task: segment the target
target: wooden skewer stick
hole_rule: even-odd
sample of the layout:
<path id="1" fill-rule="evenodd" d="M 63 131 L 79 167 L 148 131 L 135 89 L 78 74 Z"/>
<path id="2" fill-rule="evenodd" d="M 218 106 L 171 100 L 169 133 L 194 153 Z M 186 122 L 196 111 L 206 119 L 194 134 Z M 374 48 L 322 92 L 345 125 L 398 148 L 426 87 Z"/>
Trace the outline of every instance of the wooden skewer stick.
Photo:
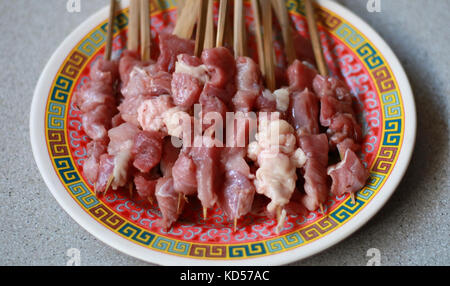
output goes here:
<path id="1" fill-rule="evenodd" d="M 155 204 L 154 203 L 153 198 L 150 196 L 147 197 L 147 198 L 151 205 Z"/>
<path id="2" fill-rule="evenodd" d="M 293 41 L 292 34 L 292 30 L 288 11 L 284 1 L 275 0 L 271 0 L 276 15 L 280 24 L 283 39 L 284 47 L 288 65 L 290 65 L 296 58 L 296 54 Z"/>
<path id="3" fill-rule="evenodd" d="M 324 214 L 325 216 L 324 208 L 322 203 L 320 203 L 319 206 L 320 210 L 323 216 Z"/>
<path id="4" fill-rule="evenodd" d="M 139 38 L 140 30 L 139 32 L 140 22 L 140 5 L 139 0 L 130 0 L 129 16 L 130 18 L 128 31 L 127 48 L 129 50 L 133 51 L 137 51 L 139 47 Z"/>
<path id="5" fill-rule="evenodd" d="M 151 46 L 150 22 L 150 20 L 149 0 L 141 0 L 140 11 L 140 18 L 141 40 L 141 59 L 142 61 L 146 61 L 150 60 Z"/>
<path id="6" fill-rule="evenodd" d="M 329 72 L 325 61 L 323 51 L 321 45 L 320 38 L 314 14 L 314 8 L 311 0 L 305 0 L 305 4 L 307 21 L 312 44 L 315 57 L 319 72 L 323 76 L 328 76 Z"/>
<path id="7" fill-rule="evenodd" d="M 133 195 L 133 183 L 131 180 L 128 184 L 128 189 L 130 197 L 131 199 Z"/>
<path id="8" fill-rule="evenodd" d="M 279 234 L 280 231 L 283 227 L 283 225 L 285 221 L 285 217 L 286 213 L 284 209 L 279 205 L 278 207 L 277 205 L 276 214 L 277 224 L 275 229 L 277 234 Z"/>
<path id="9" fill-rule="evenodd" d="M 116 1 L 114 0 L 110 0 L 110 8 L 108 26 L 105 54 L 104 55 L 104 59 L 108 61 L 111 60 L 112 48 L 112 44 L 114 28 L 115 17 L 116 7 Z"/>
<path id="10" fill-rule="evenodd" d="M 177 212 L 175 213 L 180 214 L 181 214 L 181 205 L 183 194 L 180 192 L 178 196 L 177 208 Z"/>
<path id="11" fill-rule="evenodd" d="M 262 76 L 265 77 L 266 74 L 265 69 L 265 65 L 264 48 L 262 34 L 261 25 L 260 6 L 259 8 L 258 0 L 251 0 L 252 9 L 253 11 L 255 28 L 256 40 L 258 56 L 259 65 Z"/>
<path id="12" fill-rule="evenodd" d="M 227 11 L 228 1 L 226 0 L 220 0 L 219 6 L 218 19 L 217 33 L 216 42 L 216 47 L 222 47 L 224 44 L 224 40 L 225 26 L 227 19 Z"/>
<path id="13" fill-rule="evenodd" d="M 215 44 L 215 40 L 214 21 L 214 0 L 208 0 L 207 13 L 206 20 L 206 24 L 204 41 L 203 50 L 207 49 L 214 48 Z"/>
<path id="14" fill-rule="evenodd" d="M 350 197 L 353 205 L 354 204 L 356 203 L 355 197 L 355 193 L 350 193 Z"/>
<path id="15" fill-rule="evenodd" d="M 209 210 L 205 207 L 203 207 L 203 217 L 205 221 L 207 218 L 207 210 Z"/>
<path id="16" fill-rule="evenodd" d="M 235 216 L 234 221 L 234 232 L 236 232 L 237 228 L 237 219 Z"/>
<path id="17" fill-rule="evenodd" d="M 234 38 L 233 36 L 234 41 L 233 48 L 234 46 L 235 57 L 246 56 L 245 25 L 244 13 L 243 8 L 244 10 L 243 4 L 243 0 L 235 0 L 234 3 L 234 26 L 233 24 L 234 30 Z"/>
<path id="18" fill-rule="evenodd" d="M 180 18 L 181 14 L 186 2 L 185 0 L 177 0 L 177 18 Z M 178 19 L 177 20 L 178 22 Z"/>
<path id="19" fill-rule="evenodd" d="M 275 77 L 274 62 L 273 54 L 274 54 L 273 44 L 272 25 L 272 12 L 270 0 L 260 0 L 261 6 L 262 15 L 264 15 L 263 20 L 264 45 L 264 51 L 265 73 L 266 86 L 269 90 L 274 91 L 276 87 Z"/>
<path id="20" fill-rule="evenodd" d="M 175 26 L 174 30 L 172 34 L 185 39 L 190 39 L 193 33 L 195 25 L 196 25 L 199 13 L 200 7 L 200 1 L 196 0 L 185 0 L 185 3 L 180 15 L 177 19 L 177 22 Z"/>
<path id="21" fill-rule="evenodd" d="M 200 14 L 198 15 L 196 33 L 195 50 L 194 54 L 199 58 L 203 50 L 204 42 L 205 38 L 206 22 L 208 4 L 208 0 L 199 0 L 200 4 Z"/>
<path id="22" fill-rule="evenodd" d="M 111 173 L 110 178 L 109 176 L 105 189 L 104 194 L 105 196 L 107 192 L 111 185 L 114 180 L 114 175 L 112 174 Z"/>

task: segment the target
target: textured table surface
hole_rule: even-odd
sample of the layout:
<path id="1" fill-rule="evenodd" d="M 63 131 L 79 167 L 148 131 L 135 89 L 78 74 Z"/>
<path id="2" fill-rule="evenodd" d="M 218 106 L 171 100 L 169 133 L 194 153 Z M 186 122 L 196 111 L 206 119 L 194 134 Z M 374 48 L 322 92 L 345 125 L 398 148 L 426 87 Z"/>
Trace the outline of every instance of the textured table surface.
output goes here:
<path id="1" fill-rule="evenodd" d="M 381 251 L 381 265 L 450 265 L 449 176 L 449 99 L 450 91 L 448 46 L 450 42 L 450 15 L 450 0 L 381 0 L 381 13 L 369 13 L 366 8 L 367 0 L 338 0 L 342 4 L 349 8 L 370 24 L 389 44 L 401 61 L 411 81 L 417 106 L 418 122 L 418 134 L 415 151 L 407 173 L 394 195 L 375 217 L 359 230 L 341 243 L 321 253 L 293 265 L 367 265 L 367 249 L 376 248 Z M 77 248 L 81 251 L 81 265 L 144 265 L 148 264 L 121 253 L 104 244 L 82 228 L 61 208 L 46 187 L 32 156 L 29 135 L 29 113 L 34 89 L 41 72 L 52 54 L 66 36 L 87 18 L 106 4 L 107 0 L 81 0 L 81 13 L 70 13 L 66 11 L 66 0 L 46 0 L 42 1 L 22 0 L 0 0 L 0 33 L 2 37 L 0 64 L 0 202 L 0 265 L 66 265 L 68 248 Z"/>

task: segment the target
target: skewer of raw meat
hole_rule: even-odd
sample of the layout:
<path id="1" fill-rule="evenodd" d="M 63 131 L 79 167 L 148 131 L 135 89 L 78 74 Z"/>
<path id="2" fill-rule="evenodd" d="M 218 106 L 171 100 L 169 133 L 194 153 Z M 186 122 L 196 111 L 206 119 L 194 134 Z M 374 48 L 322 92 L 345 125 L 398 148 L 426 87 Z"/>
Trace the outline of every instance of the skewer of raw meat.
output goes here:
<path id="1" fill-rule="evenodd" d="M 347 192 L 349 193 L 353 203 L 355 203 L 355 192 L 359 191 L 365 184 L 368 178 L 369 173 L 355 153 L 360 147 L 361 133 L 361 127 L 357 121 L 356 113 L 353 107 L 353 99 L 348 89 L 345 84 L 336 78 L 328 77 L 328 71 L 321 46 L 320 39 L 314 16 L 314 8 L 311 0 L 306 0 L 305 5 L 310 35 L 312 40 L 313 48 L 320 74 L 315 77 L 313 83 L 314 92 L 319 96 L 321 105 L 320 116 L 320 120 L 322 125 L 327 128 L 328 140 L 331 147 L 337 147 L 342 161 L 335 165 L 328 167 L 327 173 L 332 179 L 331 193 L 335 195 L 341 195 Z"/>
<path id="2" fill-rule="evenodd" d="M 256 127 L 256 118 L 253 118 L 249 112 L 253 110 L 254 101 L 262 90 L 261 86 L 262 82 L 259 71 L 256 64 L 252 59 L 246 56 L 246 27 L 244 21 L 244 10 L 243 1 L 236 1 L 234 12 L 234 51 L 236 59 L 236 92 L 233 97 L 232 101 L 232 105 L 235 116 L 226 122 L 226 146 L 221 149 L 220 160 L 224 179 L 222 187 L 219 191 L 219 196 L 218 203 L 229 219 L 233 220 L 234 224 L 234 232 L 237 228 L 238 219 L 247 214 L 251 209 L 255 192 L 255 188 L 252 181 L 255 176 L 250 173 L 250 168 L 245 159 L 246 155 L 246 146 L 249 140 L 249 136 Z"/>
<path id="3" fill-rule="evenodd" d="M 93 141 L 88 144 L 88 158 L 83 165 L 83 172 L 86 178 L 94 184 L 94 188 L 96 192 L 103 191 L 103 189 L 108 183 L 108 177 L 101 176 L 101 163 L 107 161 L 105 155 L 108 139 L 107 132 L 111 127 L 113 117 L 117 111 L 116 104 L 116 99 L 114 87 L 118 78 L 118 66 L 116 62 L 111 60 L 113 27 L 115 18 L 116 1 L 111 0 L 108 26 L 107 39 L 104 57 L 98 60 L 92 68 L 90 73 L 91 81 L 82 87 L 75 95 L 76 103 L 82 113 L 82 122 L 83 128 L 86 133 Z"/>
<path id="4" fill-rule="evenodd" d="M 329 191 L 327 183 L 328 179 L 327 171 L 328 161 L 328 142 L 325 134 L 319 134 L 319 101 L 315 94 L 311 92 L 312 84 L 310 84 L 317 73 L 314 69 L 296 59 L 296 55 L 292 38 L 292 33 L 288 11 L 283 1 L 272 0 L 272 5 L 281 27 L 285 53 L 289 67 L 287 71 L 289 85 L 289 89 L 280 89 L 277 93 L 288 94 L 286 116 L 289 123 L 295 128 L 297 137 L 297 143 L 307 155 L 307 160 L 302 169 L 302 174 L 305 179 L 304 188 L 305 192 L 302 196 L 303 203 L 311 212 L 319 208 L 324 215 L 323 205 L 326 201 Z M 310 144 L 310 142 L 316 142 L 316 144 Z"/>
<path id="5" fill-rule="evenodd" d="M 198 183 L 198 191 L 190 187 L 198 196 L 204 207 L 204 216 L 206 216 L 206 210 L 214 204 L 215 187 L 214 168 L 218 161 L 213 159 L 218 153 L 218 149 L 214 147 L 209 147 L 202 143 L 201 147 L 184 148 L 168 174 L 163 171 L 163 183 L 156 185 L 156 197 L 163 215 L 163 224 L 167 229 L 174 222 L 181 212 L 181 206 L 182 198 L 192 193 L 185 193 L 188 188 L 180 188 L 186 185 L 186 179 L 183 172 L 190 171 L 195 167 L 196 176 L 194 185 Z M 202 89 L 197 80 L 204 81 L 209 81 L 209 77 L 206 73 L 206 67 L 202 67 L 201 60 L 189 54 L 179 54 L 176 60 L 172 83 L 172 95 L 163 95 L 144 101 L 138 109 L 138 120 L 142 128 L 147 131 L 160 131 L 176 137 L 181 136 L 175 129 L 179 129 L 179 116 L 191 118 L 187 112 L 198 99 L 194 99 L 188 103 L 183 100 L 186 87 L 193 83 Z M 198 42 L 204 42 L 206 18 L 202 14 L 207 14 L 207 9 L 202 9 L 198 21 L 202 23 L 197 25 L 197 36 L 196 45 L 198 54 L 202 49 L 202 45 Z M 208 141 L 207 136 L 195 138 Z M 206 0 L 201 3 L 204 8 L 208 4 Z M 182 16 L 187 5 L 194 2 L 188 1 L 182 12 Z M 205 75 L 199 77 L 199 73 Z M 208 33 L 209 37 L 214 34 Z M 186 164 L 191 167 L 185 168 Z M 202 55 L 208 52 L 204 51 Z"/>
<path id="6" fill-rule="evenodd" d="M 111 185 L 115 189 L 128 183 L 128 189 L 132 197 L 133 182 L 128 180 L 130 171 L 129 162 L 134 161 L 134 165 L 138 167 L 141 171 L 149 171 L 148 166 L 142 167 L 142 156 L 137 155 L 138 151 L 144 151 L 142 143 L 152 139 L 150 135 L 141 133 L 138 128 L 126 122 L 108 131 L 111 142 L 108 147 L 108 155 L 114 157 L 114 166 L 106 185 L 105 194 Z M 146 62 L 150 60 L 150 50 L 151 46 L 150 31 L 150 24 L 149 5 L 148 0 L 135 0 L 130 3 L 130 14 L 133 18 L 130 21 L 130 25 L 133 24 L 137 26 L 130 26 L 130 39 L 127 43 L 131 49 L 139 47 L 139 43 L 135 41 L 141 41 L 140 52 L 142 62 Z M 119 108 L 122 114 L 127 99 L 124 100 Z M 139 64 L 139 60 L 136 59 L 134 65 Z M 136 35 L 140 30 L 140 37 Z M 149 167 L 155 164 L 153 161 Z"/>
<path id="7" fill-rule="evenodd" d="M 260 111 L 258 126 L 258 132 L 256 135 L 256 141 L 249 143 L 247 150 L 247 156 L 253 161 L 257 163 L 256 177 L 254 181 L 254 185 L 257 193 L 264 195 L 272 200 L 267 207 L 268 214 L 276 218 L 277 224 L 275 229 L 278 234 L 283 226 L 286 215 L 286 208 L 294 192 L 297 179 L 296 169 L 303 166 L 305 159 L 305 155 L 301 149 L 297 148 L 295 130 L 287 121 L 280 118 L 280 112 L 273 112 L 265 116 Z M 277 93 L 283 92 L 279 90 L 275 91 L 276 84 L 274 72 L 274 53 L 272 41 L 272 9 L 270 0 L 261 0 L 260 3 L 264 17 L 263 21 L 264 37 L 264 60 L 266 75 L 266 87 L 270 89 L 261 92 L 269 94 L 272 97 L 278 97 Z M 261 111 L 261 107 L 256 108 Z"/>

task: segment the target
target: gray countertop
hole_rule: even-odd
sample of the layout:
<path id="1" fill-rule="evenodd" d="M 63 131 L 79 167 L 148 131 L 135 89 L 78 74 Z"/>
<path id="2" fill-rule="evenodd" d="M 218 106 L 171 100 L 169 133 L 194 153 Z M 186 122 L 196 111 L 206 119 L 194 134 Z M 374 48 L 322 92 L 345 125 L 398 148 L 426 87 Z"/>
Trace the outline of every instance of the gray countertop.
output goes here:
<path id="1" fill-rule="evenodd" d="M 417 106 L 418 122 L 417 143 L 411 163 L 403 180 L 393 196 L 377 215 L 363 227 L 341 243 L 305 260 L 291 265 L 365 265 L 370 258 L 366 256 L 368 248 L 380 249 L 382 265 L 450 265 L 449 174 L 449 99 L 450 91 L 448 46 L 450 42 L 450 0 L 380 0 L 382 11 L 378 13 L 369 13 L 366 8 L 367 0 L 338 0 L 342 4 L 349 8 L 370 24 L 389 44 L 401 61 L 411 81 Z M 31 150 L 29 135 L 29 114 L 34 88 L 47 61 L 65 37 L 87 18 L 106 4 L 107 0 L 81 0 L 81 13 L 70 13 L 66 11 L 66 0 L 0 0 L 0 33 L 2 37 L 0 64 L 0 202 L 0 265 L 65 265 L 69 258 L 66 253 L 69 248 L 79 248 L 81 255 L 81 265 L 144 265 L 148 264 L 121 253 L 102 243 L 81 227 L 61 208 L 48 190 L 36 166 Z"/>

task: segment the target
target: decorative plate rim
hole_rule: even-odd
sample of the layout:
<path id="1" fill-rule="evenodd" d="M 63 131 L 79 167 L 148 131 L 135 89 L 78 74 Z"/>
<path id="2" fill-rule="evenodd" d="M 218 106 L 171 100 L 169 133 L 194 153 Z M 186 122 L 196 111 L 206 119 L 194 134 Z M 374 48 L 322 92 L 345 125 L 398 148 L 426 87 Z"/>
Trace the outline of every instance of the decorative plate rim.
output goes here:
<path id="1" fill-rule="evenodd" d="M 166 265 L 278 265 L 285 264 L 300 260 L 315 254 L 332 246 L 346 238 L 360 228 L 378 212 L 391 196 L 400 182 L 409 164 L 415 143 L 416 133 L 416 110 L 412 90 L 405 72 L 399 60 L 378 33 L 360 18 L 346 8 L 335 2 L 328 0 L 318 0 L 318 4 L 343 18 L 361 31 L 382 53 L 391 70 L 400 90 L 403 103 L 404 115 L 404 131 L 399 154 L 391 172 L 380 192 L 356 215 L 344 224 L 324 237 L 309 243 L 301 247 L 279 253 L 253 258 L 245 258 L 237 260 L 215 260 L 197 259 L 171 255 L 145 248 L 122 237 L 100 224 L 76 203 L 66 190 L 55 171 L 48 155 L 45 131 L 45 108 L 47 104 L 47 97 L 54 78 L 67 56 L 66 51 L 72 50 L 79 41 L 90 31 L 98 25 L 98 19 L 108 18 L 108 7 L 103 8 L 90 17 L 79 26 L 67 37 L 50 58 L 39 79 L 33 97 L 30 118 L 30 132 L 33 155 L 46 184 L 57 201 L 72 218 L 96 238 L 110 246 L 126 254 L 147 262 Z M 122 0 L 122 6 L 128 6 L 130 0 Z"/>

